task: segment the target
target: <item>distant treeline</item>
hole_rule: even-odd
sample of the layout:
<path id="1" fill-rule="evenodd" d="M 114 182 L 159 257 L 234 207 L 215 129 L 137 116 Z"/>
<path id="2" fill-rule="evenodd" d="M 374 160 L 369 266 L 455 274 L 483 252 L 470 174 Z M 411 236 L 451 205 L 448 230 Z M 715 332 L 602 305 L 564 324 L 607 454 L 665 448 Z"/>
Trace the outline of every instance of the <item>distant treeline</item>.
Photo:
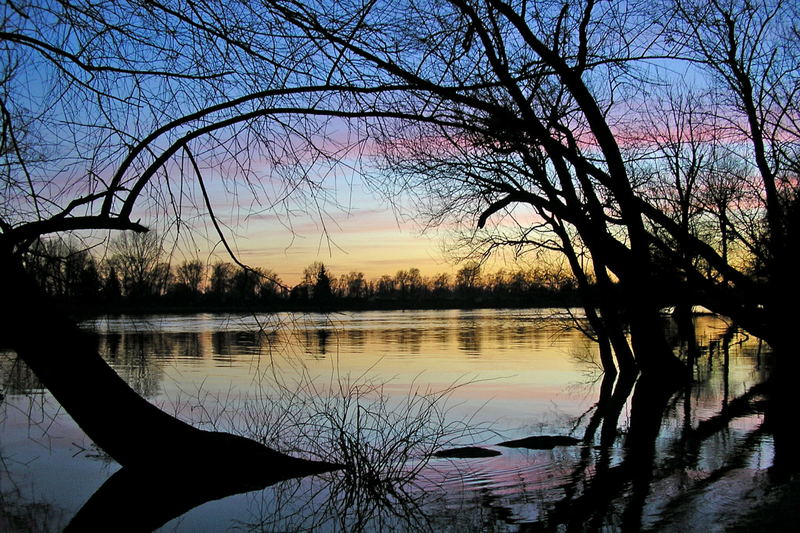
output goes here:
<path id="1" fill-rule="evenodd" d="M 501 307 L 579 305 L 575 282 L 568 272 L 551 268 L 502 270 L 485 274 L 478 263 L 466 263 L 453 276 L 445 273 L 424 277 L 416 267 L 368 280 L 361 271 L 336 275 L 320 262 L 314 262 L 305 269 L 302 281 L 294 286 L 284 284 L 274 271 L 261 267 L 246 269 L 229 262 L 205 263 L 199 260 L 183 260 L 177 264 L 167 261 L 158 238 L 154 233 L 140 234 L 125 234 L 111 242 L 103 257 L 62 241 L 41 241 L 26 266 L 47 293 L 56 300 L 76 309 L 91 312 L 120 312 L 124 311 L 257 309 L 272 310 L 297 309 L 371 309 L 394 308 Z"/>

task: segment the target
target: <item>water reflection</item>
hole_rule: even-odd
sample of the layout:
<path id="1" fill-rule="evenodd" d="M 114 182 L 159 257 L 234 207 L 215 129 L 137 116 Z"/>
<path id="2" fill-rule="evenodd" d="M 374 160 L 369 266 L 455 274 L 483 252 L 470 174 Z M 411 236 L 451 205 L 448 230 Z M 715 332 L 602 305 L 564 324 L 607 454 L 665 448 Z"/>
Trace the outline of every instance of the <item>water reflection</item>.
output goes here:
<path id="1" fill-rule="evenodd" d="M 29 501 L 17 487 L 9 490 L 3 489 L 0 493 L 0 531 L 12 532 L 17 531 L 62 531 L 66 522 L 65 512 L 57 506 L 47 502 Z"/>
<path id="2" fill-rule="evenodd" d="M 14 396 L 21 396 L 39 394 L 45 394 L 45 390 L 40 382 L 33 372 L 21 361 L 12 354 L 0 352 L 0 393 L 4 394 L 0 397 L 0 401 L 5 395 Z"/>
<path id="3" fill-rule="evenodd" d="M 116 371 L 135 391 L 146 398 L 152 398 L 160 394 L 160 387 L 164 377 L 162 362 L 153 354 L 174 354 L 191 352 L 192 338 L 193 334 L 166 334 L 155 332 L 135 332 L 122 334 L 116 332 L 98 338 L 98 350 L 105 355 Z"/>
<path id="4" fill-rule="evenodd" d="M 458 341 L 459 349 L 471 356 L 478 357 L 481 355 L 481 339 L 484 332 L 480 330 L 476 320 L 463 320 L 458 331 Z M 493 340 L 498 341 L 497 336 Z"/>
<path id="5" fill-rule="evenodd" d="M 203 412 L 236 410 L 230 394 L 274 396 L 259 378 L 274 361 L 285 362 L 282 384 L 292 384 L 292 370 L 326 381 L 334 370 L 340 375 L 374 373 L 387 397 L 407 394 L 410 386 L 439 387 L 467 374 L 477 382 L 455 393 L 456 407 L 447 414 L 463 419 L 482 407 L 480 420 L 492 419 L 497 436 L 476 443 L 502 452 L 500 456 L 480 459 L 433 459 L 414 482 L 373 491 L 347 472 L 280 482 L 252 494 L 235 496 L 192 510 L 169 525 L 192 531 L 214 516 L 213 529 L 237 528 L 247 530 L 419 531 L 540 530 L 582 531 L 697 530 L 710 521 L 723 529 L 753 519 L 749 514 L 775 486 L 796 471 L 797 438 L 787 429 L 795 399 L 769 385 L 769 355 L 761 345 L 718 317 L 696 317 L 690 327 L 671 325 L 670 340 L 692 370 L 693 380 L 677 391 L 626 374 L 618 377 L 594 375 L 591 345 L 576 332 L 566 332 L 540 312 L 479 311 L 383 312 L 292 319 L 280 327 L 258 327 L 246 317 L 152 317 L 147 321 L 104 320 L 91 325 L 100 331 L 99 348 L 113 366 L 139 393 L 178 409 L 176 398 L 199 382 L 205 391 Z M 54 504 L 48 514 L 80 521 L 104 516 L 91 509 L 113 509 L 136 493 L 167 486 L 188 496 L 167 510 L 154 506 L 159 524 L 204 501 L 245 490 L 246 485 L 208 486 L 200 472 L 167 479 L 162 472 L 114 474 L 96 494 L 72 507 Z M 32 393 L 43 394 L 35 379 L 10 354 L 0 358 L 5 411 Z M 499 442 L 538 433 L 568 435 L 580 438 L 583 444 L 544 450 L 514 450 L 493 446 Z M 17 516 L 31 502 L 26 495 L 14 498 L 0 475 L 0 516 Z M 291 420 L 304 407 L 291 398 L 280 415 Z M 260 414 L 266 427 L 280 418 L 265 401 Z M 9 468 L 9 479 L 27 475 L 19 462 Z M 120 485 L 136 487 L 127 497 L 109 489 Z M 21 425 L 2 419 L 4 435 Z M 91 461 L 84 453 L 72 461 Z M 189 419 L 197 414 L 191 409 L 183 412 Z M 238 412 L 228 420 L 235 426 Z M 0 455 L 9 456 L 7 444 Z"/>
<path id="6" fill-rule="evenodd" d="M 115 473 L 96 491 L 74 516 L 64 531 L 69 532 L 100 531 L 110 530 L 121 531 L 153 531 L 169 521 L 206 502 L 237 494 L 261 490 L 293 476 L 272 473 L 259 464 L 247 469 L 233 457 L 219 457 L 207 464 L 162 465 L 151 468 L 122 468 Z"/>

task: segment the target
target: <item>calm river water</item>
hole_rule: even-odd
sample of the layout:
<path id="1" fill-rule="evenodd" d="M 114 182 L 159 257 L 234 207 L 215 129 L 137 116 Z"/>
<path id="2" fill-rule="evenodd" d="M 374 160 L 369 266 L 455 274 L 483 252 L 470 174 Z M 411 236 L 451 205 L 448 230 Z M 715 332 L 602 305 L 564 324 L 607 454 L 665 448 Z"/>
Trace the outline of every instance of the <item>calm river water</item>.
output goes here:
<path id="1" fill-rule="evenodd" d="M 557 310 L 504 310 L 384 311 L 299 315 L 195 315 L 98 318 L 83 325 L 98 332 L 100 352 L 127 382 L 150 401 L 200 427 L 237 432 L 298 455 L 341 459 L 343 453 L 357 451 L 374 464 L 378 480 L 371 484 L 342 473 L 286 481 L 262 490 L 210 501 L 164 524 L 163 531 L 364 531 L 699 530 L 722 530 L 745 519 L 751 507 L 766 499 L 768 470 L 772 463 L 771 437 L 762 430 L 763 416 L 756 407 L 732 414 L 725 408 L 764 379 L 767 365 L 759 342 L 733 330 L 720 317 L 696 317 L 697 348 L 674 337 L 676 350 L 693 355 L 695 384 L 679 391 L 655 414 L 642 413 L 629 386 L 618 384 L 615 394 L 596 366 L 596 347 L 570 324 L 568 313 Z M 59 531 L 119 467 L 94 446 L 11 352 L 0 355 L 0 530 Z M 544 435 L 582 438 L 583 444 L 537 449 L 497 446 L 504 441 Z M 500 454 L 481 458 L 429 458 L 433 450 L 471 445 Z M 644 419 L 655 428 L 642 444 Z"/>

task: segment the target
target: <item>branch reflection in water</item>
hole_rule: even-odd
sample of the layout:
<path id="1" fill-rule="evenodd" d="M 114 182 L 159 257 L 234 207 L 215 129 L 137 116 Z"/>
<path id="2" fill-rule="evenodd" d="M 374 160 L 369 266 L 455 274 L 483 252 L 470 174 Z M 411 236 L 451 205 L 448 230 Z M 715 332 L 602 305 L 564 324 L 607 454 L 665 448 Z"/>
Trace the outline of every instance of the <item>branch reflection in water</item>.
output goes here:
<path id="1" fill-rule="evenodd" d="M 424 312 L 416 314 L 368 313 L 363 317 L 301 321 L 259 333 L 238 323 L 200 327 L 189 318 L 153 320 L 152 339 L 110 326 L 100 339 L 101 349 L 120 373 L 156 400 L 207 429 L 236 431 L 282 451 L 344 464 L 342 471 L 292 480 L 258 479 L 259 486 L 231 471 L 223 483 L 210 464 L 224 464 L 224 458 L 211 458 L 197 470 L 167 474 L 168 469 L 114 474 L 73 519 L 73 524 L 100 517 L 93 509 L 118 509 L 116 517 L 135 514 L 146 530 L 201 502 L 267 486 L 239 497 L 227 526 L 245 530 L 420 531 L 536 528 L 566 531 L 664 529 L 694 529 L 711 520 L 724 529 L 753 521 L 752 511 L 780 496 L 787 486 L 775 482 L 787 468 L 773 464 L 773 437 L 782 419 L 763 423 L 773 391 L 768 380 L 770 356 L 756 342 L 714 317 L 697 317 L 694 342 L 672 330 L 674 347 L 690 364 L 694 379 L 677 391 L 628 375 L 599 375 L 586 352 L 592 348 L 569 333 L 556 338 L 546 320 L 531 316 L 475 311 L 466 313 Z M 543 450 L 496 447 L 500 441 L 539 434 L 572 435 L 583 443 Z M 495 458 L 441 459 L 430 456 L 437 449 L 475 444 L 502 453 Z M 560 346 L 559 361 L 571 366 L 557 396 L 546 385 L 563 377 L 541 352 L 554 344 Z M 202 520 L 204 506 L 168 523 L 166 528 L 195 528 Z M 467 417 L 493 395 L 481 418 L 498 419 L 490 429 Z M 4 376 L 4 393 L 11 399 L 31 384 L 15 389 Z M 404 352 L 397 340 L 414 338 L 413 346 Z M 462 328 L 470 328 L 470 347 L 463 346 Z M 288 345 L 301 347 L 291 358 L 286 351 Z M 567 400 L 580 395 L 593 404 Z"/>
<path id="2" fill-rule="evenodd" d="M 425 523 L 418 500 L 423 492 L 411 489 L 436 450 L 466 439 L 474 441 L 492 434 L 489 428 L 472 420 L 456 420 L 449 416 L 448 400 L 454 391 L 471 383 L 463 380 L 437 392 L 414 384 L 405 397 L 391 397 L 384 392 L 385 383 L 370 381 L 369 370 L 356 377 L 340 373 L 338 366 L 326 385 L 316 384 L 302 360 L 281 358 L 295 367 L 290 371 L 278 367 L 276 358 L 270 358 L 269 363 L 255 373 L 257 384 L 246 397 L 220 399 L 198 394 L 190 400 L 191 411 L 202 413 L 202 420 L 193 421 L 247 436 L 286 453 L 342 465 L 339 470 L 314 478 L 282 483 L 260 494 L 261 515 L 255 523 L 241 523 L 245 529 L 302 531 L 324 527 L 342 531 L 374 531 L 404 523 L 404 528 L 417 529 Z M 231 464 L 231 458 L 212 458 L 201 468 L 173 468 L 164 464 L 145 471 L 122 469 L 112 476 L 77 514 L 68 530 L 82 531 L 113 522 L 115 517 L 136 516 L 124 524 L 133 530 L 150 531 L 204 502 L 239 493 L 262 489 L 285 478 L 254 474 L 252 465 Z M 287 381 L 286 376 L 296 376 L 296 381 Z"/>

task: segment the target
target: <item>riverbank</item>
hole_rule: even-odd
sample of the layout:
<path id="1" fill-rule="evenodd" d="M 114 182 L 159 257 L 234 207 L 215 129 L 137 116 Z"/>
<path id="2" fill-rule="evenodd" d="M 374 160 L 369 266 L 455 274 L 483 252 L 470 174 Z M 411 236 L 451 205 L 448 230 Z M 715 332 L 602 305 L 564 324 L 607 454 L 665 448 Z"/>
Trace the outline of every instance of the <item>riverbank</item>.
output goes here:
<path id="1" fill-rule="evenodd" d="M 104 315 L 183 314 L 208 313 L 257 313 L 367 311 L 419 310 L 484 309 L 566 308 L 578 307 L 582 304 L 576 293 L 544 295 L 527 299 L 521 298 L 498 298 L 494 297 L 409 299 L 384 299 L 380 298 L 362 299 L 335 298 L 324 302 L 315 301 L 277 300 L 250 302 L 217 302 L 200 299 L 193 301 L 175 301 L 167 298 L 143 302 L 86 303 L 76 302 L 56 302 L 58 306 L 71 315 L 80 318 L 87 318 Z"/>

